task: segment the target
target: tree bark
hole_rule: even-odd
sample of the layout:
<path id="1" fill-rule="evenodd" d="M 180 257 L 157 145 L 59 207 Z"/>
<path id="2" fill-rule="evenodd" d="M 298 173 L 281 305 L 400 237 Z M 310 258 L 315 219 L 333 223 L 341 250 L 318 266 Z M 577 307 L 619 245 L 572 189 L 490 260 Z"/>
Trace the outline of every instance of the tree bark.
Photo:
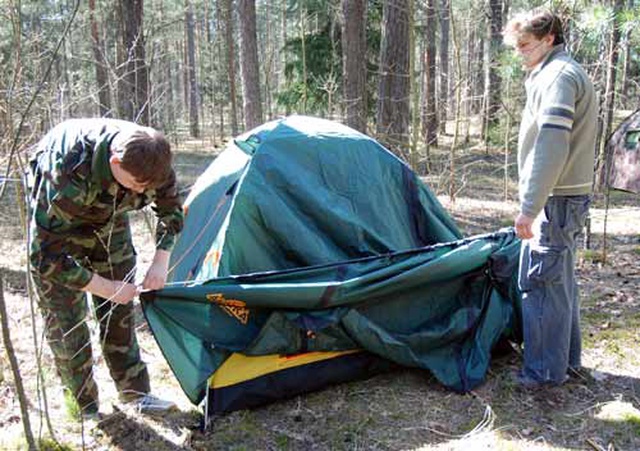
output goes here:
<path id="1" fill-rule="evenodd" d="M 265 75 L 264 88 L 265 115 L 267 122 L 273 118 L 272 107 L 272 95 L 271 88 L 274 78 L 276 82 L 277 87 L 277 74 L 274 74 L 277 65 L 274 62 L 275 49 L 279 48 L 279 47 L 276 41 L 276 36 L 272 31 L 271 5 L 269 4 L 264 5 L 265 11 L 265 33 L 264 40 L 266 44 L 266 55 L 263 59 L 265 67 L 264 70 Z"/>
<path id="2" fill-rule="evenodd" d="M 407 149 L 409 141 L 408 137 L 410 119 L 409 46 L 409 0 L 386 0 L 384 4 L 382 30 L 382 39 L 380 53 L 380 73 L 379 77 L 376 131 L 379 139 L 395 153 L 406 161 L 408 160 L 403 149 Z"/>
<path id="3" fill-rule="evenodd" d="M 233 0 L 222 0 L 222 6 L 221 11 L 223 15 L 224 33 L 226 45 L 227 73 L 230 94 L 231 110 L 231 130 L 232 136 L 238 135 L 237 112 L 236 83 L 235 56 L 235 44 L 233 36 L 233 7 L 232 9 Z"/>
<path id="4" fill-rule="evenodd" d="M 437 146 L 438 118 L 436 107 L 436 54 L 437 50 L 436 39 L 437 18 L 436 15 L 435 0 L 427 0 L 426 5 L 426 15 L 425 32 L 426 46 L 424 54 L 424 84 L 423 109 L 423 120 L 422 129 L 428 156 L 430 146 Z"/>
<path id="5" fill-rule="evenodd" d="M 606 189 L 612 153 L 608 148 L 607 143 L 612 127 L 613 113 L 615 102 L 616 69 L 618 61 L 619 46 L 621 34 L 619 25 L 620 15 L 624 7 L 624 0 L 615 0 L 614 7 L 614 19 L 610 36 L 607 55 L 607 64 L 606 83 L 603 107 L 602 131 L 598 148 L 598 161 L 597 165 L 598 169 L 596 186 L 602 190 Z"/>
<path id="6" fill-rule="evenodd" d="M 287 8 L 287 4 L 288 0 L 281 0 L 280 9 L 281 38 L 281 49 L 287 44 L 287 23 L 288 19 Z M 276 85 L 277 89 L 281 90 L 286 82 L 285 71 L 287 63 L 287 58 L 288 52 L 284 51 L 279 52 L 282 56 L 281 60 L 279 60 L 280 64 L 280 67 L 278 71 L 278 79 Z"/>
<path id="7" fill-rule="evenodd" d="M 145 55 L 143 23 L 144 0 L 119 0 L 118 5 L 121 27 L 122 51 L 120 55 L 119 65 L 121 70 L 118 86 L 120 104 L 119 108 L 121 117 L 141 124 L 148 125 L 150 116 L 149 112 L 148 83 L 148 68 L 145 61 Z"/>
<path id="8" fill-rule="evenodd" d="M 455 102 L 454 127 L 452 140 L 450 149 L 449 172 L 449 197 L 452 204 L 455 200 L 457 186 L 456 183 L 456 154 L 458 143 L 460 122 L 462 84 L 460 81 L 462 78 L 462 69 L 460 52 L 460 48 L 458 40 L 458 35 L 456 31 L 456 24 L 451 3 L 449 3 L 449 12 L 453 51 L 455 70 L 457 81 L 454 86 Z"/>
<path id="9" fill-rule="evenodd" d="M 185 0 L 185 22 L 187 42 L 187 72 L 189 89 L 188 92 L 190 133 L 193 138 L 199 138 L 199 116 L 198 112 L 199 106 L 199 99 L 196 75 L 196 62 L 194 36 L 194 19 L 192 2 L 189 0 Z"/>
<path id="10" fill-rule="evenodd" d="M 441 133 L 446 133 L 447 112 L 448 108 L 449 88 L 449 41 L 450 27 L 449 4 L 451 0 L 442 0 L 439 8 L 440 28 L 441 32 L 440 37 L 440 60 L 439 69 L 440 73 L 438 97 L 439 127 Z"/>
<path id="11" fill-rule="evenodd" d="M 497 124 L 499 118 L 498 113 L 500 109 L 501 83 L 501 78 L 499 72 L 499 56 L 502 45 L 502 32 L 503 22 L 502 18 L 503 0 L 489 0 L 488 5 L 489 8 L 488 12 L 489 22 L 487 28 L 487 38 L 485 42 L 486 47 L 485 52 L 485 90 L 484 95 L 485 103 L 483 123 L 483 136 L 486 142 L 489 129 Z"/>
<path id="12" fill-rule="evenodd" d="M 96 79 L 98 90 L 99 114 L 103 117 L 111 117 L 111 97 L 107 69 L 107 63 L 102 50 L 102 41 L 100 37 L 99 28 L 95 15 L 95 0 L 89 0 L 89 16 L 92 40 L 92 48 L 94 56 L 94 62 L 96 73 Z"/>
<path id="13" fill-rule="evenodd" d="M 484 17 L 479 20 L 478 28 L 476 31 L 477 38 L 474 47 L 474 57 L 472 63 L 474 68 L 473 73 L 472 89 L 474 101 L 473 108 L 474 113 L 482 115 L 484 101 L 483 103 L 484 87 L 484 37 L 485 33 L 481 31 L 484 30 Z"/>
<path id="14" fill-rule="evenodd" d="M 164 103 L 165 121 L 165 127 L 168 126 L 172 129 L 175 128 L 176 122 L 176 114 L 175 114 L 177 107 L 175 98 L 180 96 L 175 94 L 175 88 L 174 73 L 177 73 L 174 69 L 174 64 L 170 55 L 169 47 L 165 41 L 163 46 L 164 52 L 163 50 L 164 55 L 165 67 L 167 80 L 166 81 L 166 99 Z"/>
<path id="15" fill-rule="evenodd" d="M 256 17 L 256 13 L 255 0 L 239 0 L 239 5 L 238 9 L 241 18 L 240 23 L 240 65 L 242 84 L 244 117 L 246 130 L 252 129 L 263 123 L 262 105 L 260 91 L 259 68 L 257 48 Z"/>
<path id="16" fill-rule="evenodd" d="M 302 73 L 302 113 L 306 115 L 306 111 L 308 96 L 307 90 L 308 90 L 307 62 L 306 61 L 307 57 L 306 52 L 306 9 L 301 5 L 299 8 L 299 33 L 301 45 Z"/>
<path id="17" fill-rule="evenodd" d="M 367 4 L 366 0 L 341 0 L 342 16 L 342 41 L 343 63 L 343 99 L 347 125 L 366 134 L 367 123 L 366 72 L 366 55 L 367 51 L 366 28 Z"/>
<path id="18" fill-rule="evenodd" d="M 621 88 L 621 91 L 625 97 L 622 104 L 623 108 L 630 107 L 631 105 L 629 101 L 632 98 L 629 95 L 630 89 L 629 76 L 631 53 L 631 34 L 633 30 L 628 26 L 622 39 L 624 47 L 624 52 L 623 67 L 621 71 L 622 80 L 620 84 Z M 629 12 L 633 11 L 634 5 L 634 0 L 627 0 L 627 9 Z"/>

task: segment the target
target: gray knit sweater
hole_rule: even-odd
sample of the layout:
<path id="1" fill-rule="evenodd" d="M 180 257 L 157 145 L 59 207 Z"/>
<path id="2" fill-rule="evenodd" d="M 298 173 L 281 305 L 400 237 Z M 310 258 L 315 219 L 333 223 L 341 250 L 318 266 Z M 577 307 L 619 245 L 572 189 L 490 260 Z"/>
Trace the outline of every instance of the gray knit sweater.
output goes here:
<path id="1" fill-rule="evenodd" d="M 587 74 L 563 49 L 562 44 L 553 48 L 545 58 L 530 74 L 526 82 L 527 101 L 523 114 L 519 135 L 518 149 L 519 189 L 522 214 L 534 218 L 541 212 L 548 197 L 554 195 L 578 195 L 590 193 L 592 188 L 597 122 L 597 102 L 593 86 Z"/>

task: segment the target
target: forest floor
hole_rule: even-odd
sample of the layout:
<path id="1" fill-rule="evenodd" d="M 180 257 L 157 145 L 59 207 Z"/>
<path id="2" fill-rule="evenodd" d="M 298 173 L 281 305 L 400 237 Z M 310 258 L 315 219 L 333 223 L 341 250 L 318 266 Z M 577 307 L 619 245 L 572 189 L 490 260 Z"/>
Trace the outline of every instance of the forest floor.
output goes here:
<path id="1" fill-rule="evenodd" d="M 494 357 L 485 383 L 468 394 L 456 394 L 444 388 L 425 370 L 401 369 L 364 380 L 337 385 L 324 390 L 258 408 L 218 417 L 206 431 L 200 431 L 201 412 L 186 399 L 140 314 L 138 334 L 144 359 L 149 365 L 154 393 L 178 402 L 179 410 L 161 417 L 143 416 L 121 406 L 97 345 L 96 331 L 93 327 L 96 374 L 104 419 L 81 424 L 67 414 L 49 349 L 42 345 L 42 324 L 38 314 L 34 325 L 25 279 L 26 255 L 14 183 L 0 199 L 0 262 L 11 335 L 29 401 L 32 430 L 47 449 L 128 450 L 326 450 L 475 449 L 498 450 L 561 450 L 565 449 L 640 450 L 640 206 L 640 197 L 614 192 L 608 212 L 606 262 L 603 258 L 604 200 L 596 198 L 592 211 L 591 249 L 580 251 L 578 273 L 582 299 L 583 361 L 586 371 L 563 386 L 535 392 L 524 391 L 515 386 L 509 375 L 522 364 L 520 352 L 515 348 Z M 457 165 L 458 185 L 455 203 L 442 193 L 445 184 L 444 176 L 425 178 L 468 237 L 511 225 L 517 208 L 514 198 L 516 190 L 512 166 L 507 181 L 507 200 L 504 195 L 503 155 L 487 153 L 482 149 L 468 149 Z M 6 352 L 0 353 L 0 449 L 25 449 L 20 409 Z M 212 159 L 205 143 L 192 143 L 177 152 L 178 178 L 186 188 Z M 133 220 L 139 253 L 140 275 L 149 264 L 152 250 L 151 236 L 139 214 Z M 37 383 L 37 359 L 41 361 L 51 427 L 47 425 Z M 444 174 L 445 162 L 433 167 L 432 174 Z M 40 352 L 35 352 L 34 333 Z"/>

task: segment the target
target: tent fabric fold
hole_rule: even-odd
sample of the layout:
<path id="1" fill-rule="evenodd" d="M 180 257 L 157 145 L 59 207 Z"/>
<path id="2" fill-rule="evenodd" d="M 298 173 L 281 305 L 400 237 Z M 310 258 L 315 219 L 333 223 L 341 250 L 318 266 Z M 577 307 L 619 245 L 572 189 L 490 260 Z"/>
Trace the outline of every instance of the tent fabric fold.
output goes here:
<path id="1" fill-rule="evenodd" d="M 189 399 L 196 404 L 206 397 L 208 382 L 231 356 L 289 356 L 307 353 L 361 350 L 397 364 L 427 369 L 443 384 L 459 392 L 471 390 L 485 379 L 492 347 L 503 337 L 519 338 L 519 296 L 516 279 L 520 243 L 511 228 L 463 239 L 457 226 L 425 184 L 406 165 L 372 139 L 335 122 L 296 116 L 266 124 L 237 138 L 200 177 L 187 199 L 185 228 L 171 257 L 172 281 L 161 291 L 143 294 L 143 310 L 161 350 Z M 353 358 L 355 375 L 367 368 L 361 355 L 345 355 L 334 369 L 343 381 L 348 374 L 349 359 Z M 305 385 L 299 376 L 282 382 L 290 394 L 292 380 Z M 242 407 L 232 386 L 224 389 L 234 393 L 232 405 Z M 330 361 L 313 363 L 331 373 Z"/>

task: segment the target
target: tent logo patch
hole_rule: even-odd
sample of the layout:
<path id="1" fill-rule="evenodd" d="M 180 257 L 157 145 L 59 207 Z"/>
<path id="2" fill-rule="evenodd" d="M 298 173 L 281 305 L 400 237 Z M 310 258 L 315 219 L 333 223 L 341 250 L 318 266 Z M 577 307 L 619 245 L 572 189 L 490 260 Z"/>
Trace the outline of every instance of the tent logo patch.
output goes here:
<path id="1" fill-rule="evenodd" d="M 208 301 L 216 303 L 225 312 L 239 321 L 244 325 L 248 324 L 249 316 L 249 310 L 246 306 L 246 303 L 242 301 L 233 299 L 227 299 L 220 293 L 207 294 L 206 298 Z"/>

